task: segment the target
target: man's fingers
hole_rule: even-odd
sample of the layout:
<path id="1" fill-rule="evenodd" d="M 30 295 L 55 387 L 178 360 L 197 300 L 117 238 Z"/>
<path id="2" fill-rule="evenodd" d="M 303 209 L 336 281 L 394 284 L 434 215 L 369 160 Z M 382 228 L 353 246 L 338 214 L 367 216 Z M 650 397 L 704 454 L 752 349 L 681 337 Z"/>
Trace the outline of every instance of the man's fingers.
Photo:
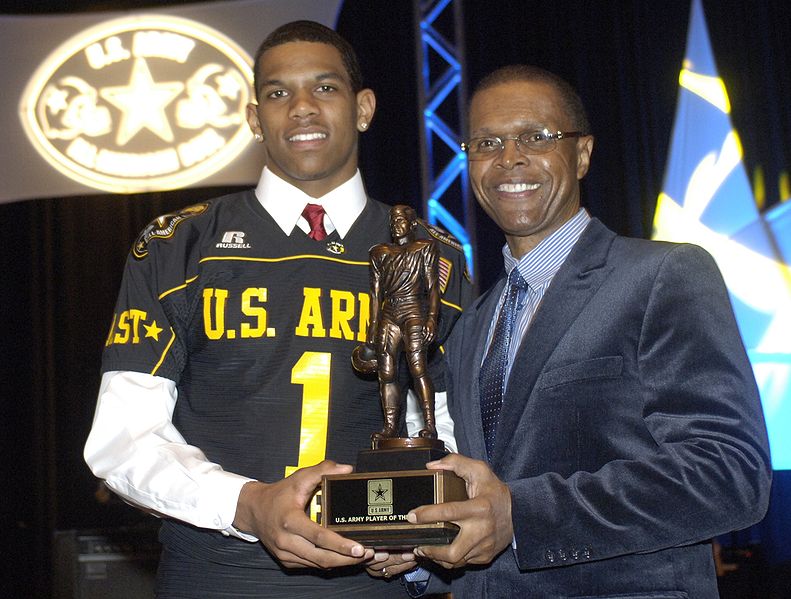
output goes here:
<path id="1" fill-rule="evenodd" d="M 276 545 L 277 549 L 284 553 L 289 553 L 305 560 L 311 565 L 321 568 L 330 568 L 357 564 L 374 558 L 374 551 L 366 548 L 357 542 L 343 537 L 318 525 L 306 518 L 296 524 L 281 537 Z"/>
<path id="2" fill-rule="evenodd" d="M 378 570 L 387 565 L 391 558 L 390 553 L 378 551 L 380 552 L 375 552 L 373 557 L 366 563 L 366 567 Z"/>
<path id="3" fill-rule="evenodd" d="M 300 469 L 284 480 L 290 482 L 293 486 L 293 490 L 298 502 L 307 504 L 314 495 L 321 482 L 323 476 L 335 474 L 347 474 L 353 471 L 353 466 L 345 464 L 338 464 L 329 460 L 325 460 L 316 465 Z"/>
<path id="4" fill-rule="evenodd" d="M 353 471 L 353 467 L 348 464 L 340 464 L 330 460 L 324 460 L 316 465 L 306 469 L 307 470 L 317 470 L 321 475 L 340 474 L 345 474 Z"/>
<path id="5" fill-rule="evenodd" d="M 353 466 L 346 464 L 338 464 L 330 460 L 325 460 L 316 465 L 300 469 L 293 473 L 289 478 L 302 487 L 310 487 L 311 489 L 320 483 L 322 476 L 326 475 L 341 474 L 346 474 L 353 471 Z"/>
<path id="6" fill-rule="evenodd" d="M 471 500 L 466 501 L 448 502 L 421 506 L 410 511 L 407 515 L 407 519 L 410 523 L 419 524 L 425 524 L 439 522 L 449 522 L 460 524 L 462 520 L 477 516 L 485 515 L 485 506 Z"/>
<path id="7" fill-rule="evenodd" d="M 452 471 L 469 482 L 473 478 L 478 478 L 491 473 L 489 466 L 484 462 L 466 457 L 459 454 L 451 454 L 439 460 L 430 462 L 425 465 L 429 469 L 440 469 Z"/>
<path id="8" fill-rule="evenodd" d="M 278 551 L 275 555 L 278 561 L 284 566 L 288 568 L 320 568 L 320 566 L 292 553 L 285 551 Z"/>
<path id="9" fill-rule="evenodd" d="M 343 555 L 359 559 L 369 559 L 373 557 L 374 553 L 372 549 L 367 549 L 358 542 L 346 538 L 336 533 L 326 529 L 310 521 L 314 526 L 309 533 L 305 535 L 306 539 L 314 544 L 316 547 L 324 549 Z"/>
<path id="10" fill-rule="evenodd" d="M 305 508 L 324 474 L 347 473 L 353 470 L 351 466 L 325 461 L 315 466 L 300 469 L 287 478 L 272 484 L 248 483 L 243 488 L 237 509 L 235 524 L 254 533 L 271 554 L 287 567 L 305 567 L 328 568 L 357 564 L 373 558 L 373 550 L 368 550 L 358 542 L 343 537 L 312 522 L 305 512 Z"/>
<path id="11" fill-rule="evenodd" d="M 380 569 L 387 566 L 397 566 L 409 562 L 415 562 L 415 555 L 411 552 L 396 552 L 392 553 L 381 551 L 379 552 L 375 552 L 373 558 L 368 561 L 366 565 L 375 569 Z"/>
<path id="12" fill-rule="evenodd" d="M 451 502 L 447 502 L 442 504 L 435 504 L 423 506 L 414 509 L 407 513 L 407 521 L 413 524 L 420 524 L 440 522 L 451 521 L 450 518 L 454 513 L 447 504 Z"/>
<path id="13" fill-rule="evenodd" d="M 457 536 L 451 544 L 444 546 L 423 546 L 415 548 L 415 555 L 434 561 L 447 569 L 462 567 L 468 564 L 486 563 L 490 560 L 481 559 L 482 552 L 491 544 L 486 537 L 481 538 L 478 534 L 472 533 L 462 528 Z"/>
<path id="14" fill-rule="evenodd" d="M 485 485 L 493 490 L 467 500 L 419 507 L 406 514 L 409 522 L 424 524 L 439 521 L 448 521 L 459 525 L 461 529 L 451 545 L 434 547 L 418 547 L 415 551 L 416 555 L 430 559 L 447 568 L 461 567 L 467 564 L 487 564 L 508 544 L 513 535 L 510 519 L 510 497 L 507 487 L 492 475 L 492 480 L 497 482 L 503 489 Z M 473 463 L 472 470 L 477 470 L 477 466 Z M 455 466 L 446 462 L 445 466 Z"/>
<path id="15" fill-rule="evenodd" d="M 491 484 L 498 484 L 501 482 L 485 462 L 465 457 L 458 454 L 452 454 L 440 460 L 427 463 L 426 466 L 429 469 L 440 469 L 453 471 L 461 478 L 465 481 L 467 494 L 470 499 L 474 498 L 484 493 Z"/>
<path id="16" fill-rule="evenodd" d="M 379 561 L 372 561 L 367 564 L 367 571 L 371 576 L 388 578 L 398 576 L 403 573 L 412 569 L 417 565 L 413 554 L 390 554 L 386 559 Z"/>
<path id="17" fill-rule="evenodd" d="M 366 553 L 359 557 L 351 557 L 334 551 L 321 548 L 316 546 L 312 543 L 305 539 L 296 536 L 292 538 L 288 547 L 283 547 L 281 551 L 277 556 L 281 562 L 291 561 L 298 564 L 325 569 L 358 564 L 366 559 Z M 373 551 L 371 550 L 369 557 L 373 555 Z"/>
<path id="18" fill-rule="evenodd" d="M 288 533 L 303 540 L 311 546 L 320 550 L 324 550 L 356 560 L 371 559 L 374 554 L 373 550 L 367 549 L 358 542 L 344 537 L 319 525 L 306 517 L 293 520 L 285 527 Z"/>
<path id="19" fill-rule="evenodd" d="M 466 565 L 468 557 L 474 548 L 467 542 L 463 539 L 457 537 L 451 545 L 443 546 L 428 546 L 415 548 L 415 555 L 431 560 L 447 569 L 457 568 Z"/>
<path id="20" fill-rule="evenodd" d="M 398 576 L 415 568 L 417 565 L 416 561 L 403 562 L 403 563 L 392 566 L 387 566 L 386 571 L 386 577 Z"/>
<path id="21" fill-rule="evenodd" d="M 300 565 L 324 568 L 338 567 L 356 564 L 373 558 L 374 552 L 355 541 L 343 537 L 322 527 L 309 519 L 304 513 L 300 512 L 284 520 L 280 533 L 278 533 L 269 547 L 279 560 L 295 562 Z"/>

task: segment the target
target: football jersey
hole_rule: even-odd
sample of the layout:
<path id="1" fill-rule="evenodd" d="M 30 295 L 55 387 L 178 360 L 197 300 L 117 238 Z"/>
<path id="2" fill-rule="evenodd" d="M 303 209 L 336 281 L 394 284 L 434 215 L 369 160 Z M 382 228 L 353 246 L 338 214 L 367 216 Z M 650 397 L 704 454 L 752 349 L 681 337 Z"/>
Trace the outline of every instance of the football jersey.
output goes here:
<path id="1" fill-rule="evenodd" d="M 317 242 L 298 229 L 286 236 L 250 190 L 199 204 L 157 219 L 143 231 L 130 253 L 103 358 L 102 371 L 131 370 L 168 378 L 177 383 L 178 396 L 172 421 L 189 444 L 199 447 L 210 461 L 220 464 L 225 470 L 266 482 L 278 481 L 298 468 L 313 465 L 326 458 L 354 465 L 359 450 L 370 447 L 370 434 L 381 429 L 383 420 L 376 378 L 359 375 L 351 366 L 352 349 L 366 340 L 370 309 L 369 248 L 389 239 L 389 207 L 370 199 L 344 239 L 335 232 Z M 172 521 L 164 521 L 162 538 L 167 549 L 187 548 L 189 557 L 281 571 L 260 544 L 251 544 Z M 440 289 L 444 292 L 437 339 L 444 339 L 461 310 L 472 297 L 460 246 L 440 230 L 421 223 L 417 235 L 440 240 Z M 431 370 L 437 389 L 443 389 L 441 359 L 431 359 Z M 333 577 L 315 578 L 318 584 Z"/>

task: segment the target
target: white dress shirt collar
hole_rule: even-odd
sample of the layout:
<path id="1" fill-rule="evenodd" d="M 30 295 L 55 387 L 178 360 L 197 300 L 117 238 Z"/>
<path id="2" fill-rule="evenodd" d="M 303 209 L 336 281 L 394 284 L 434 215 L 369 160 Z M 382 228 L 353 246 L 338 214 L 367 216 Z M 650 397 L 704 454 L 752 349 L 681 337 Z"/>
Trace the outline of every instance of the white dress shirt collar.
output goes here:
<path id="1" fill-rule="evenodd" d="M 510 275 L 512 269 L 517 268 L 529 287 L 535 289 L 549 284 L 568 256 L 576 243 L 591 220 L 590 216 L 584 208 L 580 208 L 576 214 L 555 231 L 544 239 L 536 246 L 518 260 L 512 254 L 507 243 L 502 250 L 504 261 L 505 272 Z"/>
<path id="2" fill-rule="evenodd" d="M 343 239 L 364 208 L 366 201 L 366 194 L 359 170 L 348 180 L 320 198 L 313 198 L 264 167 L 255 192 L 257 198 L 265 210 L 269 213 L 286 235 L 290 235 L 295 227 L 299 225 L 304 230 L 308 222 L 300 215 L 307 203 L 323 205 L 325 212 L 325 227 L 330 234 L 335 229 Z"/>

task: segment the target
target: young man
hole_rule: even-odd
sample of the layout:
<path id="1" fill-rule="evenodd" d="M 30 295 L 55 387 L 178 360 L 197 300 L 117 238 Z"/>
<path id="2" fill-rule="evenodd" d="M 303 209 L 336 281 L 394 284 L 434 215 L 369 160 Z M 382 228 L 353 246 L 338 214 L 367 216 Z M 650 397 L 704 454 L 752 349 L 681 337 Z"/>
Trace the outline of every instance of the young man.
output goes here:
<path id="1" fill-rule="evenodd" d="M 534 597 L 718 597 L 710 538 L 749 526 L 764 516 L 768 500 L 771 470 L 761 404 L 721 276 L 710 256 L 696 246 L 620 238 L 580 208 L 579 180 L 587 173 L 594 142 L 581 100 L 565 81 L 540 69 L 516 65 L 496 71 L 479 85 L 470 104 L 471 140 L 466 144 L 472 184 L 480 205 L 505 234 L 505 276 L 461 317 L 446 347 L 449 409 L 455 420 L 459 453 L 428 466 L 453 470 L 468 481 L 469 501 L 417 508 L 408 518 L 417 522 L 454 521 L 462 528 L 450 547 L 418 547 L 415 553 L 448 568 L 474 567 L 454 571 L 453 594 L 457 599 L 520 595 Z"/>
<path id="2" fill-rule="evenodd" d="M 358 133 L 367 130 L 375 110 L 374 92 L 364 88 L 352 48 L 330 28 L 302 20 L 277 29 L 263 43 L 255 59 L 255 89 L 259 103 L 249 105 L 246 117 L 257 142 L 265 146 L 268 161 L 256 189 L 212 200 L 159 219 L 142 233 L 128 261 L 103 361 L 103 376 L 94 423 L 84 454 L 94 473 L 128 501 L 165 517 L 160 535 L 163 547 L 157 586 L 158 597 L 364 597 L 402 594 L 399 584 L 384 585 L 363 572 L 383 557 L 319 526 L 304 513 L 323 475 L 350 471 L 359 450 L 370 445 L 370 433 L 383 422 L 376 382 L 356 377 L 349 360 L 354 346 L 365 339 L 368 316 L 368 248 L 389 238 L 388 207 L 367 198 L 357 166 Z M 439 232 L 424 226 L 420 233 L 445 240 L 439 245 L 450 270 L 442 285 L 446 296 L 438 339 L 444 336 L 471 294 L 459 246 Z"/>

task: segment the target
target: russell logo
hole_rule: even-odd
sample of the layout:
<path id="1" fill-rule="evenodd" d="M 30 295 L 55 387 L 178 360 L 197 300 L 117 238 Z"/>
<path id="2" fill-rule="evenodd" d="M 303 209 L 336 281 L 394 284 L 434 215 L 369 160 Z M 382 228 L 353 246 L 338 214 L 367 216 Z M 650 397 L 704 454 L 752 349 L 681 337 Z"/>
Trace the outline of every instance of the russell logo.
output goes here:
<path id="1" fill-rule="evenodd" d="M 222 241 L 216 244 L 216 247 L 222 249 L 250 249 L 251 245 L 245 242 L 245 233 L 240 231 L 228 231 L 223 234 Z"/>
<path id="2" fill-rule="evenodd" d="M 142 15 L 112 20 L 80 32 L 51 53 L 29 81 L 20 102 L 20 114 L 25 131 L 38 152 L 59 172 L 85 185 L 110 192 L 130 193 L 181 187 L 198 182 L 229 164 L 251 141 L 243 114 L 250 97 L 252 76 L 250 56 L 223 34 L 195 21 L 163 15 Z"/>

